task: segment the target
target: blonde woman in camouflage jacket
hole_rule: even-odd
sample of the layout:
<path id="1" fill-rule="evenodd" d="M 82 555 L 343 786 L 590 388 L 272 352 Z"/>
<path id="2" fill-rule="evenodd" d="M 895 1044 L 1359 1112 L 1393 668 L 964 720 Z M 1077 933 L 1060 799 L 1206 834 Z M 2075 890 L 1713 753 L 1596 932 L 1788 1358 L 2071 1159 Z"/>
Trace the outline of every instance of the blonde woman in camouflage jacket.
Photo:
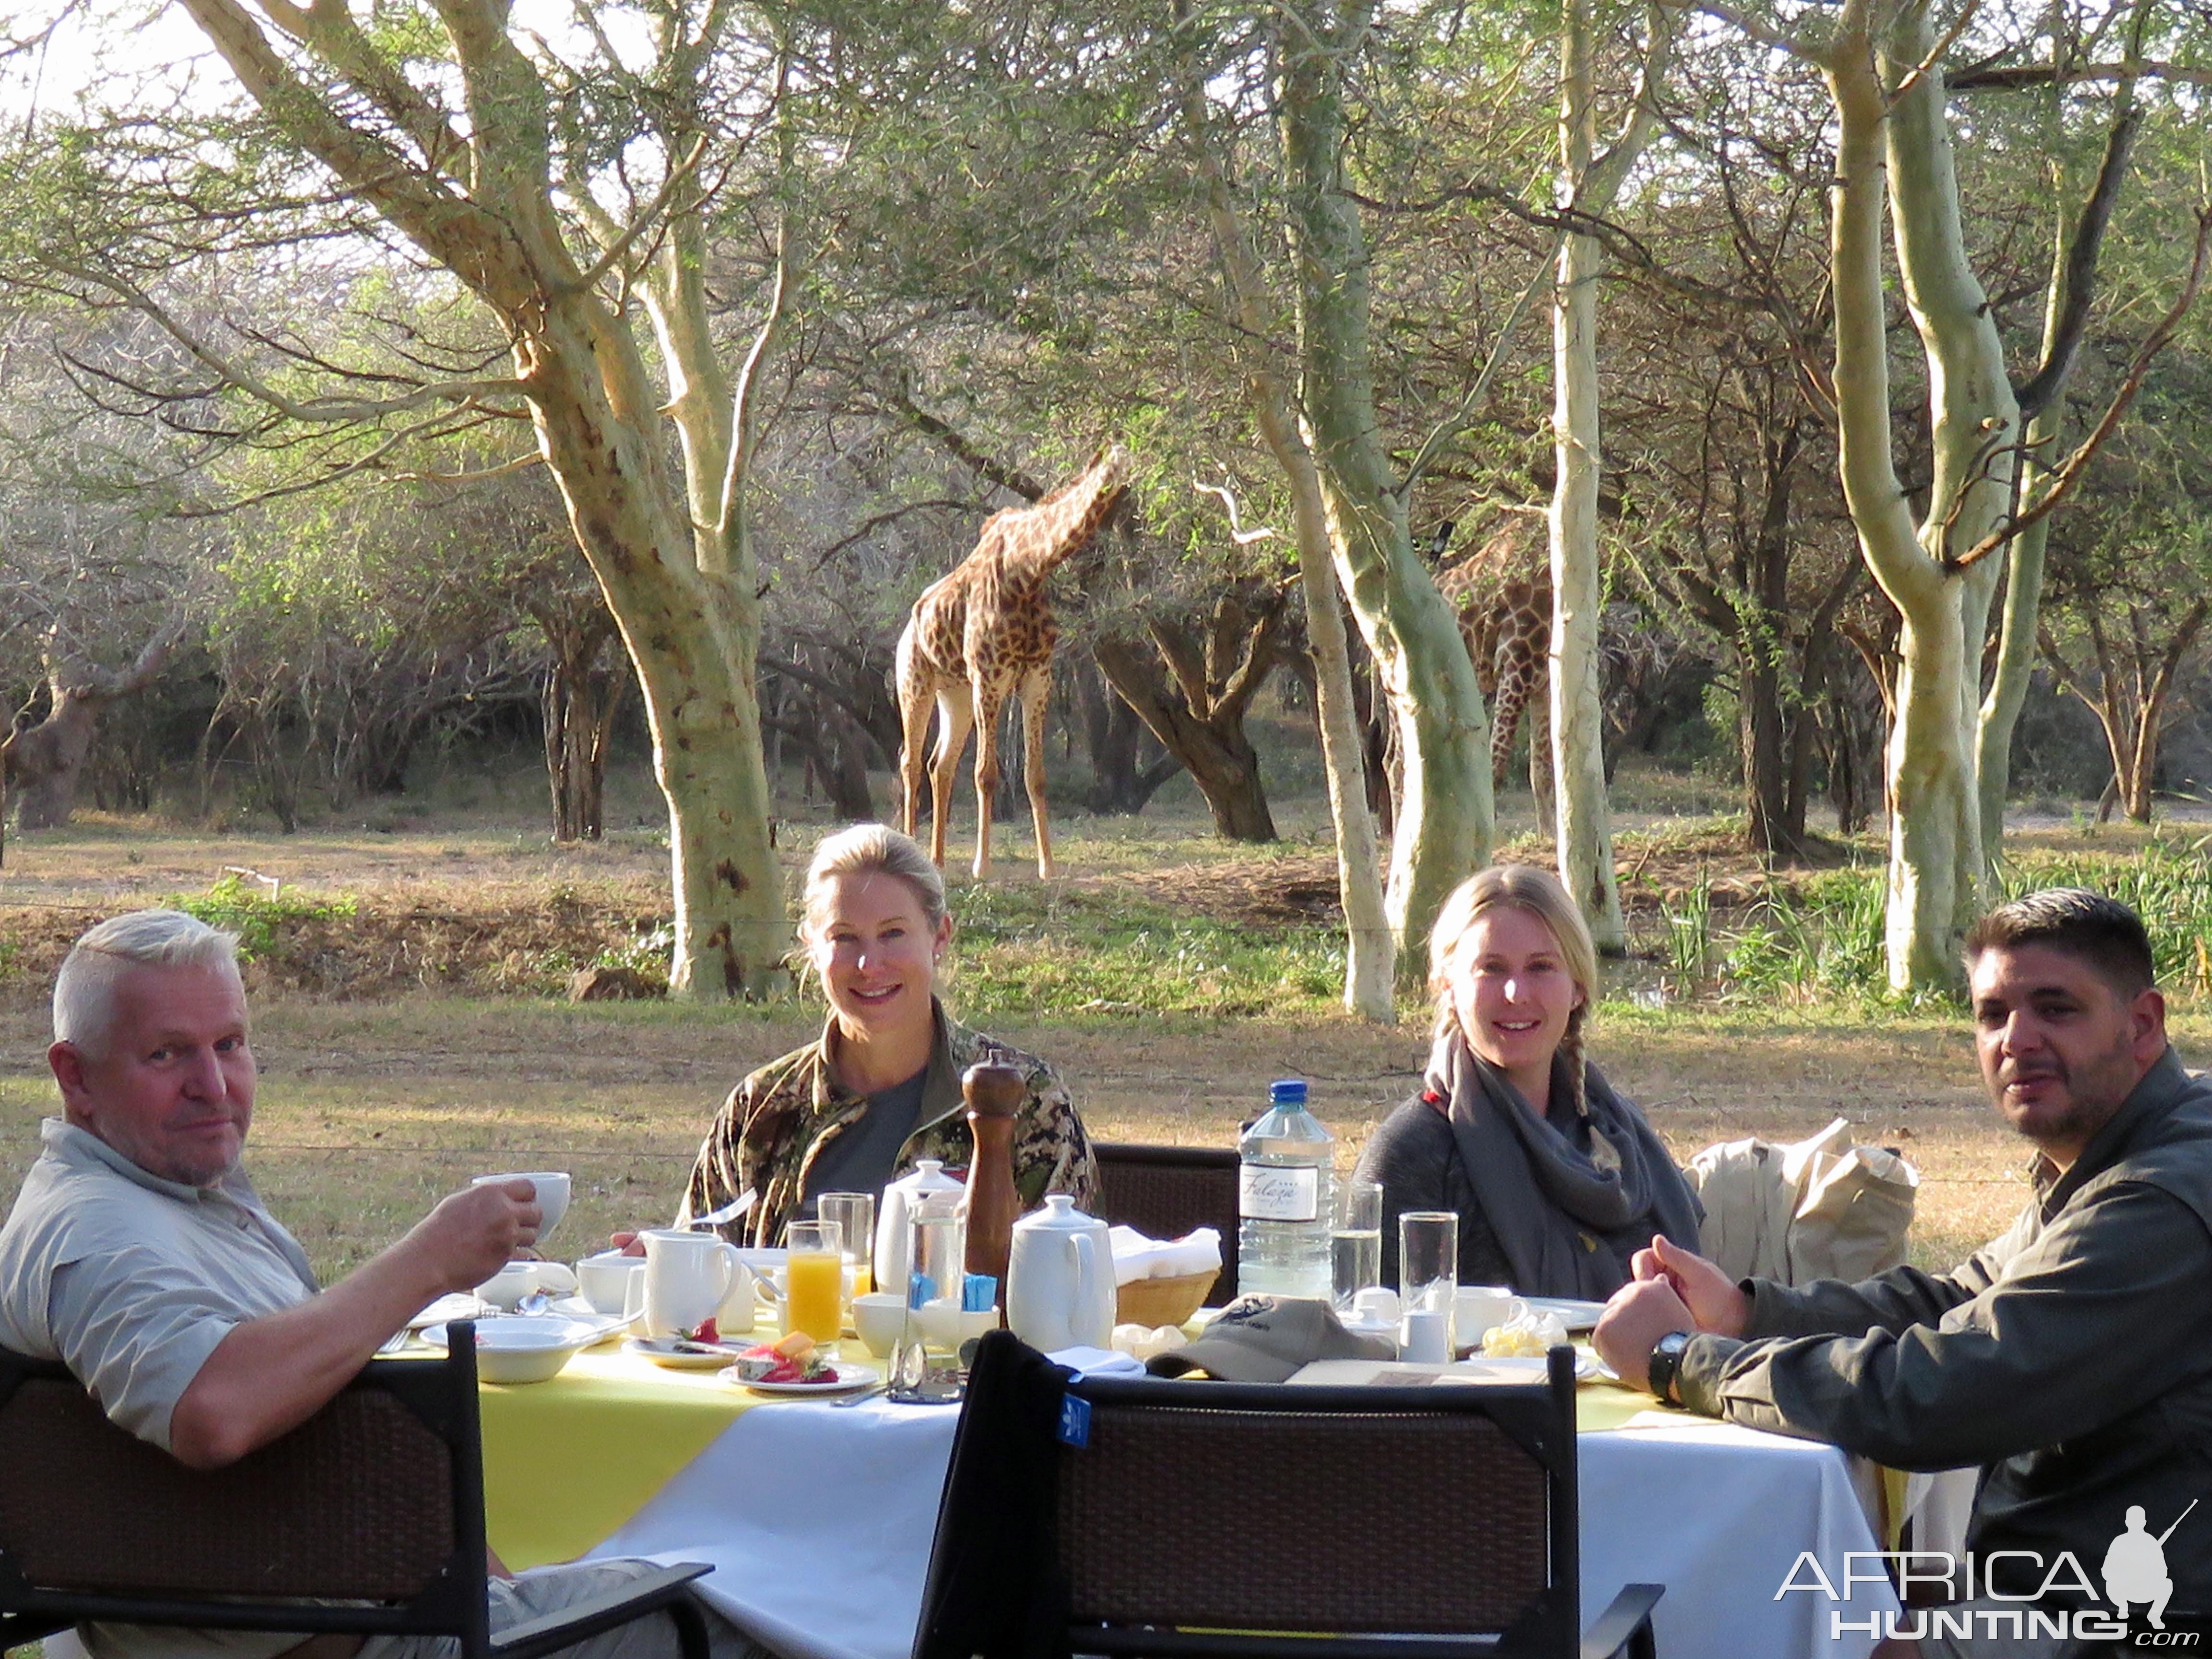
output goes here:
<path id="1" fill-rule="evenodd" d="M 727 1097 L 702 1145 L 678 1221 L 724 1206 L 745 1192 L 757 1195 L 741 1225 L 750 1243 L 772 1246 L 823 1191 L 876 1191 L 927 1158 L 962 1170 L 972 1148 L 958 1085 L 962 1071 L 980 1061 L 1011 1066 L 1027 1077 L 1029 1090 L 1012 1145 L 1015 1183 L 1024 1209 L 1039 1206 L 1047 1192 L 1069 1193 L 1085 1208 L 1095 1200 L 1098 1179 L 1089 1141 L 1065 1086 L 1047 1063 L 962 1026 L 945 1014 L 935 994 L 936 974 L 953 933 L 940 872 L 915 842 L 880 824 L 860 824 L 829 838 L 816 853 L 807 878 L 801 939 L 830 1009 L 821 1038 L 750 1073 Z"/>

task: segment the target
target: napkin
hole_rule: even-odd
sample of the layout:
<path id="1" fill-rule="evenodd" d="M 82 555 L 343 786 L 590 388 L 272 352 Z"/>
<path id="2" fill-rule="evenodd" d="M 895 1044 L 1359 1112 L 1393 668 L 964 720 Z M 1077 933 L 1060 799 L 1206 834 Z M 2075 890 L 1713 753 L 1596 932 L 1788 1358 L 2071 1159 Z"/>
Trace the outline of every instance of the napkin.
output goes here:
<path id="1" fill-rule="evenodd" d="M 1054 1363 L 1075 1371 L 1079 1375 L 1145 1375 L 1145 1365 L 1133 1356 L 1111 1350 L 1085 1346 L 1077 1346 L 1049 1353 L 1047 1357 Z"/>
<path id="2" fill-rule="evenodd" d="M 1117 1286 L 1143 1279 L 1177 1277 L 1219 1270 L 1223 1263 L 1220 1237 L 1215 1229 L 1202 1226 L 1182 1238 L 1171 1241 L 1154 1241 L 1128 1225 L 1115 1225 L 1109 1230 L 1109 1243 Z"/>

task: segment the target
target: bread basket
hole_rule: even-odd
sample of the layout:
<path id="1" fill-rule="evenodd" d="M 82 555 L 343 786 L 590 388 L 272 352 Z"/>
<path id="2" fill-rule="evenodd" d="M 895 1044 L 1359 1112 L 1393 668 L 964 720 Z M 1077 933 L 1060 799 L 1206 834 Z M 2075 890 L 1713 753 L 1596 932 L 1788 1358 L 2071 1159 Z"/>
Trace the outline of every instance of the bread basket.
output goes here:
<path id="1" fill-rule="evenodd" d="M 1219 1274 L 1217 1268 L 1196 1273 L 1134 1279 L 1117 1287 L 1115 1322 L 1140 1324 L 1150 1327 L 1182 1325 L 1200 1308 Z"/>

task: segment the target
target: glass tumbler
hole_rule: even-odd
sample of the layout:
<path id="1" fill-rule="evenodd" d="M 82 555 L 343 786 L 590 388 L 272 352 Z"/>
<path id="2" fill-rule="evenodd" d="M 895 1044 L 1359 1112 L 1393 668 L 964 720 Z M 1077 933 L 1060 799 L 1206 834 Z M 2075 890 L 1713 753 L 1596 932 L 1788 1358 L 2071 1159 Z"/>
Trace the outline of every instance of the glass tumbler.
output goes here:
<path id="1" fill-rule="evenodd" d="M 1333 1299 L 1340 1314 L 1351 1312 L 1358 1291 L 1381 1285 L 1381 1223 L 1382 1188 L 1378 1182 L 1352 1179 L 1338 1183 L 1336 1212 L 1332 1233 Z"/>
<path id="2" fill-rule="evenodd" d="M 837 1223 L 842 1232 L 848 1297 L 868 1294 L 873 1288 L 871 1261 L 876 1227 L 876 1199 L 873 1194 L 837 1192 L 821 1194 L 817 1202 L 817 1214 L 821 1220 Z"/>
<path id="3" fill-rule="evenodd" d="M 844 1273 L 842 1229 L 836 1222 L 793 1222 L 787 1231 L 787 1256 L 784 1320 L 786 1332 L 803 1331 L 818 1344 L 835 1344 L 841 1335 L 844 1314 L 842 1293 Z"/>
<path id="4" fill-rule="evenodd" d="M 965 1384 L 959 1362 L 961 1297 L 965 1275 L 965 1224 L 957 1214 L 926 1212 L 915 1216 L 911 1224 L 910 1268 L 904 1326 L 891 1363 L 892 1396 L 907 1400 L 948 1400 L 959 1398 Z"/>
<path id="5" fill-rule="evenodd" d="M 1401 1214 L 1400 1290 L 1401 1303 L 1401 1357 L 1424 1361 L 1449 1360 L 1452 1352 L 1450 1325 L 1457 1285 L 1459 1217 L 1453 1212 L 1407 1212 Z"/>

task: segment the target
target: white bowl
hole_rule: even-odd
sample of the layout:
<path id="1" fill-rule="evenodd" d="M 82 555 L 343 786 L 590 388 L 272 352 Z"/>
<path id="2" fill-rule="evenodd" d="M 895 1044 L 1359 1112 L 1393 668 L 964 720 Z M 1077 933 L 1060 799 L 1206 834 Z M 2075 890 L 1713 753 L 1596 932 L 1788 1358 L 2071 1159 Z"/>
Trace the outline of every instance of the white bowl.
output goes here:
<path id="1" fill-rule="evenodd" d="M 474 1294 L 486 1303 L 505 1311 L 512 1311 L 519 1300 L 538 1288 L 536 1269 L 539 1264 L 532 1260 L 518 1260 L 510 1261 L 496 1273 L 476 1287 Z"/>
<path id="2" fill-rule="evenodd" d="M 856 1334 L 873 1357 L 888 1358 L 903 1330 L 906 1310 L 904 1297 L 894 1292 L 872 1292 L 852 1298 L 853 1322 Z"/>
<path id="3" fill-rule="evenodd" d="M 475 1322 L 478 1375 L 481 1381 L 508 1384 L 542 1382 L 557 1375 L 575 1354 L 605 1334 L 600 1327 L 556 1316 L 494 1316 Z M 423 1331 L 423 1339 L 435 1347 L 446 1346 L 447 1328 L 437 1325 Z"/>
<path id="4" fill-rule="evenodd" d="M 530 1182 L 535 1189 L 535 1200 L 542 1213 L 537 1233 L 540 1240 L 551 1232 L 568 1209 L 571 1194 L 571 1176 L 566 1172 L 540 1171 L 487 1175 L 472 1177 L 471 1186 L 520 1181 Z"/>

